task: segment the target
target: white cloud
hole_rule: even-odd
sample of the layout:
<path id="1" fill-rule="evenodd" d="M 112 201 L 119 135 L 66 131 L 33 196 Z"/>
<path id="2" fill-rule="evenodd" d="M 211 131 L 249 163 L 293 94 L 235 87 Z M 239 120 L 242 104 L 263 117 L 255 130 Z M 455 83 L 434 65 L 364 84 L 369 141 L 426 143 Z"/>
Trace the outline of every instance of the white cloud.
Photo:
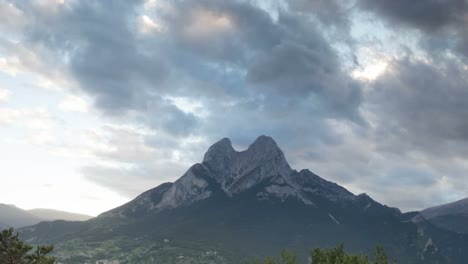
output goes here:
<path id="1" fill-rule="evenodd" d="M 23 115 L 22 111 L 10 108 L 0 108 L 0 124 L 11 124 L 17 120 L 17 119 Z"/>
<path id="2" fill-rule="evenodd" d="M 29 128 L 39 130 L 51 130 L 58 126 L 57 121 L 47 110 L 40 108 L 36 108 L 38 109 L 28 109 L 23 111 L 23 117 L 24 119 L 18 122 L 20 124 Z"/>
<path id="3" fill-rule="evenodd" d="M 0 72 L 3 72 L 11 76 L 17 76 L 18 74 L 32 72 L 41 72 L 41 69 L 44 69 L 43 61 L 42 60 L 31 47 L 28 47 L 20 43 L 12 41 L 5 41 L 0 43 Z"/>
<path id="4" fill-rule="evenodd" d="M 0 71 L 5 73 L 11 76 L 15 76 L 19 73 L 24 72 L 25 70 L 23 66 L 17 57 L 11 57 L 9 58 L 0 56 Z"/>
<path id="5" fill-rule="evenodd" d="M 53 91 L 60 91 L 61 89 L 55 82 L 51 80 L 44 77 L 40 77 L 38 81 L 34 84 L 37 86 L 43 89 Z"/>
<path id="6" fill-rule="evenodd" d="M 66 71 L 64 71 L 62 67 L 55 67 L 61 59 L 65 62 L 67 61 L 64 57 L 56 58 L 42 53 L 42 50 L 38 47 L 18 41 L 8 40 L 4 41 L 0 39 L 0 73 L 2 72 L 12 77 L 16 78 L 27 77 L 27 78 L 32 77 L 31 85 L 45 89 L 58 91 L 67 88 L 73 88 L 77 86 L 74 80 L 70 79 Z"/>
<path id="7" fill-rule="evenodd" d="M 0 88 L 0 102 L 7 102 L 9 100 L 11 92 L 7 89 Z"/>
<path id="8" fill-rule="evenodd" d="M 87 113 L 89 109 L 88 103 L 82 98 L 77 96 L 71 95 L 66 95 L 62 100 L 59 105 L 59 109 L 63 110 L 64 111 L 76 112 Z"/>
<path id="9" fill-rule="evenodd" d="M 32 140 L 26 139 L 29 142 L 44 142 L 45 134 L 51 134 L 59 125 L 57 119 L 50 114 L 47 110 L 39 108 L 34 109 L 30 109 L 24 108 L 20 109 L 5 107 L 0 108 L 0 125 L 6 125 L 26 129 L 31 135 Z M 35 140 L 39 138 L 42 140 Z"/>

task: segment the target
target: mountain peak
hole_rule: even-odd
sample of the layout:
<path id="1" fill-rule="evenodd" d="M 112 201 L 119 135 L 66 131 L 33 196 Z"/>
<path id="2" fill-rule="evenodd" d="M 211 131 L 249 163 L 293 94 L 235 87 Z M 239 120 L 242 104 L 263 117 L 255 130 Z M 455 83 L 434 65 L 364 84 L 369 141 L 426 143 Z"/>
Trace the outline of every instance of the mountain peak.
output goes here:
<path id="1" fill-rule="evenodd" d="M 230 139 L 224 138 L 211 146 L 204 156 L 203 165 L 211 171 L 213 177 L 227 194 L 239 193 L 261 182 L 265 179 L 277 176 L 289 176 L 292 172 L 281 150 L 272 138 L 267 136 L 260 136 L 245 150 L 241 151 L 237 151 L 233 149 Z"/>
<path id="2" fill-rule="evenodd" d="M 247 158 L 246 162 L 261 164 L 266 163 L 264 162 L 271 163 L 275 167 L 282 170 L 287 174 L 290 174 L 291 169 L 288 164 L 285 157 L 283 152 L 272 138 L 268 136 L 262 135 L 257 138 L 248 148 L 244 153 Z"/>
<path id="3" fill-rule="evenodd" d="M 232 145 L 231 140 L 228 138 L 224 138 L 220 140 L 214 144 L 213 145 L 212 147 L 219 147 L 231 149 L 233 148 Z"/>
<path id="4" fill-rule="evenodd" d="M 286 161 L 283 153 L 274 140 L 270 136 L 260 135 L 245 151 L 235 151 L 229 138 L 224 138 L 212 145 L 208 150 L 204 156 L 203 163 L 213 165 L 211 166 L 219 167 L 220 171 L 224 171 L 233 166 L 233 165 L 237 167 L 242 166 L 252 165 L 256 167 L 266 162 L 273 162 L 279 165 L 286 166 L 288 171 L 290 169 Z"/>
<path id="5" fill-rule="evenodd" d="M 309 171 L 298 172 L 291 169 L 287 162 L 284 154 L 274 140 L 270 137 L 262 135 L 255 140 L 245 151 L 235 151 L 229 138 L 224 138 L 211 146 L 205 154 L 203 162 L 194 165 L 179 179 L 162 194 L 158 194 L 155 203 L 146 208 L 172 208 L 209 198 L 215 193 L 223 193 L 229 197 L 241 194 L 257 186 L 256 195 L 260 199 L 277 198 L 283 201 L 287 198 L 292 198 L 300 201 L 304 204 L 314 206 L 314 202 L 309 198 L 313 195 L 319 195 L 330 200 L 352 200 L 354 195 L 339 185 L 325 180 Z"/>
<path id="6" fill-rule="evenodd" d="M 261 151 L 272 149 L 280 150 L 277 144 L 274 140 L 273 138 L 269 137 L 270 136 L 261 135 L 250 145 L 248 149 L 257 149 Z"/>
<path id="7" fill-rule="evenodd" d="M 204 157 L 203 162 L 208 162 L 212 160 L 216 160 L 217 157 L 230 156 L 234 153 L 236 152 L 232 146 L 232 144 L 229 138 L 223 138 L 211 146 L 205 154 Z"/>

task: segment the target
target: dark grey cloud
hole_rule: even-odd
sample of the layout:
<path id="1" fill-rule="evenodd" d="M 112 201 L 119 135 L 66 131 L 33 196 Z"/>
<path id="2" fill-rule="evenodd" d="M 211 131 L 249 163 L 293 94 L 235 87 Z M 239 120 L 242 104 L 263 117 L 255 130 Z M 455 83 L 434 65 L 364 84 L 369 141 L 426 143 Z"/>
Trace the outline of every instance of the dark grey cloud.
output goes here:
<path id="1" fill-rule="evenodd" d="M 194 114 L 190 113 L 186 113 L 181 110 L 174 105 L 166 101 L 160 101 L 153 104 L 148 105 L 146 110 L 148 114 L 144 116 L 145 122 L 154 128 L 162 130 L 172 134 L 176 136 L 187 136 L 191 134 L 196 134 L 198 126 L 198 118 Z"/>
<path id="2" fill-rule="evenodd" d="M 383 179 L 382 186 L 394 186 L 401 187 L 401 185 L 411 186 L 428 187 L 432 186 L 436 182 L 433 172 L 426 170 L 421 169 L 417 169 L 410 167 L 395 167 L 388 171 L 388 175 Z"/>
<path id="3" fill-rule="evenodd" d="M 428 53 L 432 56 L 439 54 L 443 54 L 448 51 L 458 53 L 468 58 L 468 51 L 467 47 L 468 41 L 468 22 L 467 18 L 468 12 L 468 1 L 464 0 L 438 0 L 416 1 L 409 1 L 399 0 L 395 1 L 375 0 L 359 0 L 359 6 L 364 10 L 377 14 L 377 16 L 386 18 L 390 26 L 395 24 L 405 28 L 416 29 L 421 31 L 420 43 L 421 47 L 426 49 Z"/>
<path id="4" fill-rule="evenodd" d="M 261 88 L 261 92 L 271 92 L 271 90 L 285 96 L 298 96 L 302 97 L 310 95 L 319 97 L 316 104 L 323 104 L 324 108 L 329 108 L 329 113 L 333 113 L 359 119 L 359 115 L 355 112 L 360 104 L 362 99 L 361 95 L 360 84 L 354 81 L 347 75 L 341 71 L 340 65 L 335 54 L 331 51 L 329 46 L 325 45 L 317 47 L 312 47 L 295 43 L 291 43 L 285 42 L 275 47 L 270 54 L 265 55 L 253 64 L 248 73 L 248 80 Z M 322 39 L 320 42 L 325 43 Z"/>
<path id="5" fill-rule="evenodd" d="M 358 192 L 367 192 L 373 197 L 390 205 L 397 205 L 404 210 L 414 210 L 458 199 L 467 196 L 465 178 L 468 138 L 468 128 L 465 116 L 467 115 L 468 81 L 466 77 L 466 66 L 457 59 L 443 58 L 436 60 L 424 59 L 408 53 L 405 57 L 391 59 L 385 73 L 369 85 L 368 90 L 365 94 L 362 109 L 370 115 L 370 127 L 355 127 L 343 143 L 332 147 L 328 146 L 318 149 L 321 154 L 320 159 L 310 159 L 314 167 L 319 168 L 318 172 L 342 183 Z"/>
<path id="6" fill-rule="evenodd" d="M 104 3 L 92 1 L 74 1 L 66 5 L 61 6 L 57 14 L 42 14 L 40 10 L 26 8 L 27 15 L 33 15 L 34 19 L 27 28 L 24 41 L 50 49 L 58 62 L 66 60 L 63 65 L 71 76 L 79 82 L 81 88 L 95 98 L 96 106 L 110 113 L 131 109 L 140 109 L 149 96 L 148 84 L 159 85 L 169 73 L 167 68 L 154 52 L 148 51 L 144 53 L 138 47 L 138 42 L 136 38 L 134 21 L 136 9 L 143 1 L 118 1 L 110 3 Z"/>
<path id="7" fill-rule="evenodd" d="M 316 21 L 329 30 L 342 41 L 350 41 L 349 37 L 349 33 L 351 26 L 350 13 L 355 4 L 354 1 L 332 0 L 318 0 L 314 1 L 304 0 L 287 0 L 286 2 L 289 8 L 297 14 L 308 16 L 309 14 Z"/>
<path id="8" fill-rule="evenodd" d="M 43 19 L 41 23 L 30 24 L 26 36 L 26 41 L 52 48 L 58 57 L 65 57 L 69 74 L 79 82 L 81 88 L 96 98 L 97 106 L 106 111 L 133 109 L 142 110 L 154 97 L 181 92 L 204 94 L 203 88 L 179 80 L 202 81 L 214 80 L 214 85 L 226 93 L 236 96 L 251 96 L 248 90 L 257 88 L 245 79 L 245 71 L 258 84 L 267 76 L 256 77 L 267 56 L 277 63 L 283 62 L 285 70 L 265 69 L 260 72 L 278 75 L 284 82 L 300 80 L 300 85 L 281 88 L 285 90 L 296 90 L 300 93 L 313 93 L 331 103 L 330 108 L 336 100 L 341 107 L 351 96 L 350 107 L 343 107 L 344 112 L 351 110 L 359 105 L 359 87 L 355 84 L 350 86 L 345 73 L 341 72 L 339 59 L 332 48 L 323 38 L 320 31 L 304 18 L 282 13 L 278 22 L 274 22 L 267 12 L 247 2 L 235 1 L 174 1 L 171 12 L 155 11 L 154 15 L 165 27 L 165 34 L 139 37 L 136 28 L 137 13 L 141 6 L 141 1 L 118 1 L 111 4 L 97 3 L 93 1 L 76 1 L 63 8 L 54 19 Z M 226 67 L 233 67 L 233 77 L 225 74 Z M 324 84 L 333 79 L 343 80 L 331 85 Z"/>
<path id="9" fill-rule="evenodd" d="M 175 1 L 172 8 L 178 11 L 169 14 L 158 13 L 166 23 L 171 39 L 180 49 L 184 49 L 196 55 L 197 57 L 213 61 L 217 64 L 224 62 L 235 65 L 237 64 L 244 65 L 250 61 L 257 53 L 262 51 L 266 52 L 276 45 L 281 41 L 284 34 L 283 29 L 272 21 L 270 14 L 263 10 L 255 6 L 242 1 L 224 1 L 203 0 L 199 1 Z M 210 27 L 214 28 L 215 33 L 210 33 Z M 196 26 L 204 26 L 204 29 Z M 209 20 L 214 18 L 214 22 Z"/>
<path id="10" fill-rule="evenodd" d="M 143 11 L 143 1 L 118 1 L 108 4 L 91 1 L 73 1 L 60 7 L 56 15 L 46 15 L 23 2 L 17 5 L 27 14 L 35 18 L 28 24 L 23 41 L 33 47 L 42 47 L 36 52 L 55 56 L 70 78 L 78 82 L 80 88 L 94 98 L 96 106 L 106 113 L 120 116 L 132 111 L 141 112 L 146 123 L 152 127 L 183 136 L 196 133 L 200 120 L 192 114 L 181 111 L 163 99 L 167 96 L 184 96 L 204 103 L 207 110 L 215 118 L 218 111 L 239 111 L 240 106 L 255 111 L 263 108 L 263 119 L 275 114 L 277 103 L 299 106 L 303 110 L 291 112 L 295 119 L 300 119 L 299 115 L 309 112 L 307 116 L 315 118 L 314 123 L 320 123 L 325 118 L 339 118 L 362 122 L 357 110 L 362 100 L 360 85 L 342 71 L 341 59 L 314 23 L 309 20 L 309 16 L 297 16 L 286 10 L 279 10 L 278 20 L 274 20 L 270 14 L 253 3 L 241 1 L 203 1 L 178 1 L 168 2 L 171 8 Z M 163 32 L 143 35 L 138 32 L 138 17 L 144 14 L 152 17 L 164 28 Z M 217 100 L 225 101 L 224 105 L 210 103 Z M 316 8 L 332 9 L 323 3 Z M 301 106 L 306 103 L 313 104 L 307 109 Z"/>
<path id="11" fill-rule="evenodd" d="M 260 99 L 253 102 L 240 103 L 236 107 L 236 111 L 213 113 L 209 124 L 206 125 L 203 131 L 205 135 L 210 135 L 214 138 L 230 137 L 233 142 L 246 146 L 255 140 L 256 137 L 260 134 L 270 135 L 280 142 L 287 142 L 290 147 L 305 145 L 325 144 L 330 145 L 338 144 L 340 141 L 340 136 L 336 133 L 327 125 L 323 115 L 328 115 L 329 113 L 324 114 L 322 109 L 316 105 L 314 98 L 297 100 L 288 100 L 281 96 L 268 97 L 269 102 L 264 106 Z M 306 130 L 310 133 L 305 137 Z"/>
<path id="12" fill-rule="evenodd" d="M 393 61 L 387 74 L 378 79 L 374 85 L 374 90 L 371 94 L 369 100 L 371 104 L 370 109 L 379 115 L 379 123 L 378 134 L 383 138 L 388 138 L 380 144 L 385 149 L 391 149 L 401 152 L 418 150 L 435 156 L 468 155 L 464 150 L 468 141 L 468 123 L 464 117 L 468 114 L 468 80 L 466 76 L 466 70 L 458 63 L 451 61 L 438 61 L 437 64 L 420 61 L 410 57 L 399 60 Z"/>
<path id="13" fill-rule="evenodd" d="M 414 1 L 396 0 L 392 1 L 380 0 L 360 0 L 359 3 L 362 8 L 373 11 L 387 18 L 392 20 L 392 22 L 404 24 L 430 31 L 436 31 L 448 26 L 464 22 L 468 4 L 465 0 L 436 0 Z"/>

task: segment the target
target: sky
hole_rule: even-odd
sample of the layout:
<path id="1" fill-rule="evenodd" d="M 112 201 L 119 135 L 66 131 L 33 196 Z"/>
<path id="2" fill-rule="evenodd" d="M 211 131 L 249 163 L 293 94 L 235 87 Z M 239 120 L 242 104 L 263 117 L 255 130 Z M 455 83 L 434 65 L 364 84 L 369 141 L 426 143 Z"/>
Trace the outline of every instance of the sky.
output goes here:
<path id="1" fill-rule="evenodd" d="M 243 150 L 261 134 L 275 138 L 293 169 L 307 168 L 326 179 L 340 184 L 356 194 L 365 192 L 378 201 L 405 211 L 418 210 L 468 197 L 468 0 L 432 0 L 418 1 L 396 0 L 196 0 L 121 0 L 111 1 L 73 0 L 0 0 L 0 181 L 2 186 L 0 202 L 26 208 L 50 208 L 95 215 L 127 202 L 139 194 L 164 182 L 177 180 L 192 164 L 199 162 L 210 145 L 225 137 L 230 138 L 236 149 Z"/>

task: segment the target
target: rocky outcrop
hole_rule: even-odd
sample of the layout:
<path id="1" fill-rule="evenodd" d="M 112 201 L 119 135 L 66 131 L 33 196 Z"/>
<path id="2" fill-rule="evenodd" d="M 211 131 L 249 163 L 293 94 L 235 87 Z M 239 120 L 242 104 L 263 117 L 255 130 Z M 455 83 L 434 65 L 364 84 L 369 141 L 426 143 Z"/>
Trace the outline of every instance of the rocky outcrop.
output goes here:
<path id="1" fill-rule="evenodd" d="M 180 178 L 172 184 L 167 183 L 143 194 L 128 204 L 101 215 L 102 216 L 126 216 L 185 206 L 195 202 L 209 198 L 215 193 L 221 193 L 227 197 L 234 197 L 255 188 L 257 200 L 276 199 L 282 201 L 293 199 L 305 205 L 315 207 L 314 198 L 318 196 L 333 201 L 352 200 L 356 197 L 344 188 L 334 183 L 327 181 L 307 170 L 296 171 L 291 168 L 286 160 L 285 155 L 272 138 L 267 136 L 259 136 L 246 150 L 236 151 L 233 147 L 231 141 L 227 138 L 222 139 L 210 147 L 206 153 L 202 162 L 194 165 Z M 157 199 L 153 199 L 156 195 Z"/>

